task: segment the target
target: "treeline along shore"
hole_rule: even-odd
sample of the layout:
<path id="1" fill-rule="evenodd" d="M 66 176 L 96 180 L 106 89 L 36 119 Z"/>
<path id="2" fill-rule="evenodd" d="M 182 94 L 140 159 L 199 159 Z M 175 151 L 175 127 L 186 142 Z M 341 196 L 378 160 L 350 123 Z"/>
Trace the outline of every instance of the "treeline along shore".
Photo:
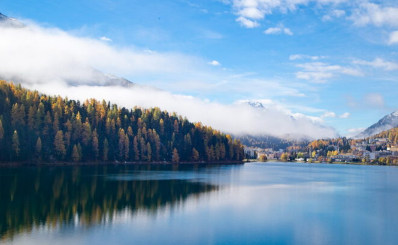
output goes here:
<path id="1" fill-rule="evenodd" d="M 83 102 L 72 100 L 58 96 L 50 96 L 4 81 L 0 81 L 0 163 L 136 163 L 237 163 L 242 162 L 244 155 L 243 144 L 231 136 L 203 125 L 199 122 L 193 123 L 175 113 L 163 111 L 158 108 L 145 109 L 137 107 L 130 109 L 118 106 L 109 102 L 90 99 Z"/>

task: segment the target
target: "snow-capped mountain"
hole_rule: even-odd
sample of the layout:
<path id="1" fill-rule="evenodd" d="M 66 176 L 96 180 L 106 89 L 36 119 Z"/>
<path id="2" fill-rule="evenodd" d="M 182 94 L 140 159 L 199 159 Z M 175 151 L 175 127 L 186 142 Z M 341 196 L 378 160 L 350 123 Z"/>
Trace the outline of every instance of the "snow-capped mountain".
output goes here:
<path id="1" fill-rule="evenodd" d="M 398 111 L 396 111 L 384 117 L 374 124 L 369 127 L 361 133 L 354 138 L 365 138 L 379 133 L 383 131 L 388 130 L 395 127 L 398 127 Z"/>
<path id="2" fill-rule="evenodd" d="M 254 108 L 258 108 L 265 109 L 265 106 L 260 102 L 248 101 L 243 102 L 249 105 Z"/>
<path id="3" fill-rule="evenodd" d="M 8 18 L 8 17 L 0 13 L 0 20 L 4 20 Z"/>
<path id="4" fill-rule="evenodd" d="M 295 127 L 301 124 L 305 123 L 309 125 L 309 127 L 313 127 L 319 129 L 323 129 L 333 131 L 335 134 L 329 137 L 337 137 L 339 136 L 335 130 L 335 129 L 331 127 L 326 125 L 318 118 L 309 116 L 299 113 L 293 113 L 286 109 L 275 104 L 267 104 L 265 105 L 259 101 L 243 100 L 238 102 L 238 104 L 245 105 L 249 106 L 255 109 L 260 113 L 265 113 L 269 115 L 267 116 L 273 117 L 275 111 L 284 116 L 284 121 L 291 124 Z M 267 138 L 272 137 L 277 138 L 282 140 L 299 141 L 303 141 L 314 140 L 314 138 L 309 136 L 304 132 L 301 134 L 297 132 L 293 132 L 277 136 L 265 135 L 254 135 L 257 137 L 263 137 Z M 247 137 L 253 137 L 252 135 Z"/>
<path id="5" fill-rule="evenodd" d="M 103 86 L 117 86 L 130 87 L 136 84 L 134 84 L 134 83 L 124 78 L 123 78 L 113 75 L 103 73 L 95 69 L 91 68 L 86 68 L 90 73 L 90 79 L 88 79 L 81 81 L 76 81 L 70 80 L 72 81 L 68 81 L 68 84 L 73 86 L 78 85 L 84 85 Z"/>
<path id="6" fill-rule="evenodd" d="M 26 26 L 17 20 L 13 18 L 8 17 L 0 13 L 0 25 L 9 27 L 20 28 Z"/>
<path id="7" fill-rule="evenodd" d="M 268 110 L 268 108 L 262 103 L 258 101 L 251 101 L 247 100 L 249 101 L 241 101 L 240 103 L 249 105 L 250 106 L 257 109 L 262 110 Z M 296 119 L 294 115 L 286 114 L 287 118 L 290 120 L 295 121 Z"/>
<path id="8" fill-rule="evenodd" d="M 320 124 L 322 123 L 322 120 L 319 118 L 305 115 L 301 113 L 293 113 L 280 106 L 272 104 L 265 105 L 262 103 L 258 101 L 242 100 L 243 101 L 238 101 L 238 104 L 249 105 L 249 106 L 257 109 L 266 111 L 273 110 L 277 110 L 282 112 L 286 115 L 289 120 L 294 121 L 304 118 L 313 122 L 313 123 Z"/>

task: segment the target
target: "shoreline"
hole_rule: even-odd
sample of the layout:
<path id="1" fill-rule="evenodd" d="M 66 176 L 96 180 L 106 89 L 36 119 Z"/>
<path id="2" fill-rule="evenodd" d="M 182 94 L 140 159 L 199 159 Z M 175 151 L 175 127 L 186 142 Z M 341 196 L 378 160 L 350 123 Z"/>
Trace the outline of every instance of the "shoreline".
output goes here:
<path id="1" fill-rule="evenodd" d="M 334 165 L 332 164 L 350 165 L 355 165 L 374 166 L 397 166 L 398 168 L 398 165 L 388 164 L 383 164 L 385 165 L 380 164 L 376 164 L 359 162 L 318 162 L 320 161 L 313 162 L 295 161 L 286 161 L 276 160 L 272 159 L 274 160 L 268 160 L 264 162 L 258 161 L 248 161 L 251 162 L 265 163 L 270 162 L 278 162 L 285 163 L 283 162 L 298 163 L 317 164 L 329 164 Z"/>
<path id="2" fill-rule="evenodd" d="M 161 161 L 162 162 L 117 162 L 114 161 L 110 162 L 0 162 L 0 167 L 21 167 L 44 166 L 100 166 L 108 166 L 112 165 L 116 166 L 129 165 L 133 166 L 134 165 L 243 165 L 246 163 L 243 161 L 231 161 L 209 162 L 205 161 L 195 162 L 181 162 L 177 163 Z"/>

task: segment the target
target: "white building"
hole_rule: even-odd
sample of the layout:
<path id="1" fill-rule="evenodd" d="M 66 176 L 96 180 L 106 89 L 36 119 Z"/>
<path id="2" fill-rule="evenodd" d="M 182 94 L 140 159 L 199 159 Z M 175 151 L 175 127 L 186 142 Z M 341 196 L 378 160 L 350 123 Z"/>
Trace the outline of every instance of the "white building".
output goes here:
<path id="1" fill-rule="evenodd" d="M 250 157 L 254 158 L 256 155 L 256 148 L 250 147 L 246 147 L 245 145 L 244 149 L 244 153 Z"/>
<path id="2" fill-rule="evenodd" d="M 363 153 L 363 157 L 367 158 L 366 157 L 370 160 L 374 160 L 378 157 L 377 156 L 376 152 L 370 152 L 368 151 Z"/>

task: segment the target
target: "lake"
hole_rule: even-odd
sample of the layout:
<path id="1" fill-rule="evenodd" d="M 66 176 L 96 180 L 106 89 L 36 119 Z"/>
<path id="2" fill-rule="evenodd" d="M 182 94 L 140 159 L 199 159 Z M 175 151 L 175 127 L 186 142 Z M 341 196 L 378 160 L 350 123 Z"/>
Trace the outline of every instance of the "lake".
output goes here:
<path id="1" fill-rule="evenodd" d="M 296 244 L 379 244 L 398 244 L 398 168 L 385 166 L 339 165 L 271 162 L 273 163 L 248 163 L 244 165 L 151 165 L 27 167 L 0 168 L 0 244 L 66 244 L 86 244 L 90 245 L 109 244 Z"/>

